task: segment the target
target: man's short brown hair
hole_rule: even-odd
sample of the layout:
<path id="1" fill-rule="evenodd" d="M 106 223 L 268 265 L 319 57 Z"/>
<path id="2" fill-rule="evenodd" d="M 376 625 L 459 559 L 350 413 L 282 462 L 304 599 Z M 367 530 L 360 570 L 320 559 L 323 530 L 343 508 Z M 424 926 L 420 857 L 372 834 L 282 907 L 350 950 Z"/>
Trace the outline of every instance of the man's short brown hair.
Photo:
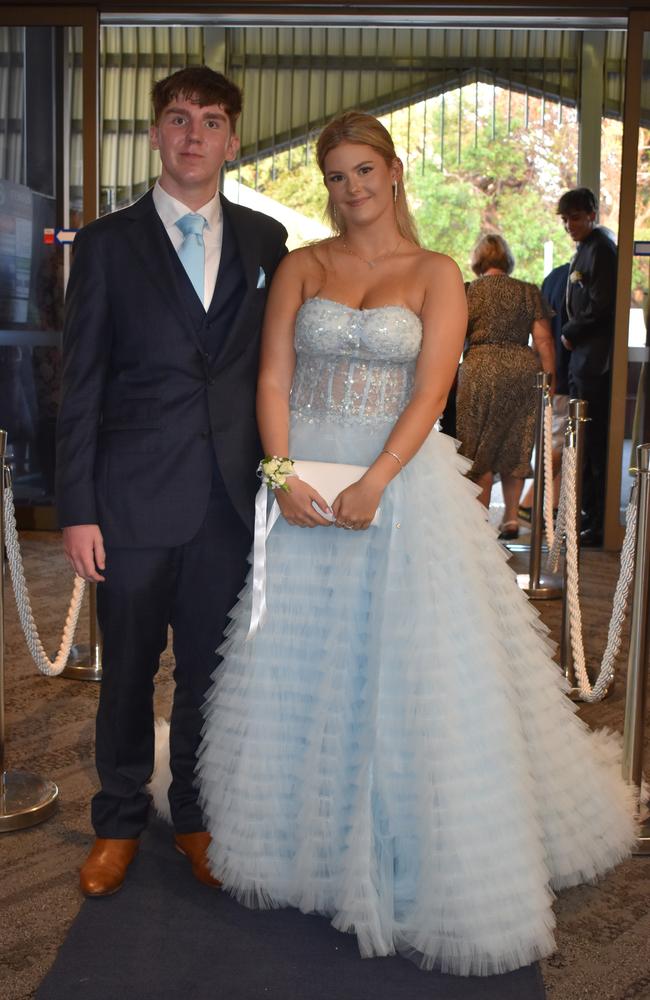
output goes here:
<path id="1" fill-rule="evenodd" d="M 566 191 L 560 198 L 557 207 L 557 214 L 563 215 L 567 215 L 574 211 L 581 212 L 583 211 L 589 214 L 597 212 L 598 207 L 594 193 L 588 188 L 582 187 Z"/>
<path id="2" fill-rule="evenodd" d="M 208 105 L 219 105 L 227 113 L 233 133 L 242 108 L 242 93 L 238 86 L 230 81 L 222 74 L 206 66 L 198 66 L 181 69 L 167 77 L 156 82 L 152 90 L 152 99 L 154 124 L 158 123 L 165 108 L 179 98 L 195 102 L 201 107 Z"/>

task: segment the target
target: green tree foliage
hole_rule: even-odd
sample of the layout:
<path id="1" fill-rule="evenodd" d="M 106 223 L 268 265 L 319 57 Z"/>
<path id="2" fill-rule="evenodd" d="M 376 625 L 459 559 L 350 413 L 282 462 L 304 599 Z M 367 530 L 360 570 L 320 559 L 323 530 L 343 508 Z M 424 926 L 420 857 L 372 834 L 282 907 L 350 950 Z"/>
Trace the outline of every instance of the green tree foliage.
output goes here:
<path id="1" fill-rule="evenodd" d="M 322 176 L 316 162 L 315 153 L 315 143 L 311 142 L 309 145 L 283 151 L 259 161 L 258 165 L 250 164 L 241 167 L 241 182 L 257 189 L 268 196 L 314 219 L 322 220 L 326 199 L 326 194 Z"/>
<path id="2" fill-rule="evenodd" d="M 469 267 L 470 250 L 481 234 L 498 233 L 507 239 L 516 260 L 515 276 L 540 284 L 544 274 L 544 243 L 552 242 L 554 265 L 569 259 L 574 250 L 555 213 L 558 198 L 562 191 L 576 182 L 569 172 L 575 165 L 576 125 L 565 115 L 565 123 L 549 122 L 554 109 L 545 108 L 543 129 L 541 125 L 541 101 L 529 101 L 528 122 L 525 115 L 525 98 L 502 90 L 472 85 L 447 97 L 447 122 L 439 112 L 430 116 L 427 139 L 420 152 L 423 168 L 410 170 L 409 187 L 413 197 L 414 211 L 424 245 L 454 256 L 467 278 L 473 277 Z"/>
<path id="3" fill-rule="evenodd" d="M 471 184 L 465 180 L 459 180 L 450 184 L 444 173 L 428 167 L 424 173 L 413 171 L 407 185 L 412 211 L 416 221 L 421 242 L 424 246 L 452 256 L 468 275 L 468 263 L 470 254 L 481 226 L 481 198 Z"/>
<path id="4" fill-rule="evenodd" d="M 554 266 L 569 260 L 575 250 L 555 212 L 560 193 L 576 185 L 578 127 L 575 110 L 492 86 L 474 82 L 454 91 L 383 116 L 405 166 L 407 191 L 423 245 L 450 255 L 458 262 L 467 280 L 473 278 L 468 262 L 474 242 L 485 232 L 501 233 L 509 243 L 516 261 L 515 276 L 540 284 L 544 273 L 544 243 L 552 242 Z M 241 180 L 278 201 L 322 221 L 325 194 L 312 143 L 241 168 Z M 604 120 L 602 133 L 600 222 L 617 231 L 620 176 L 621 123 Z M 645 182 L 650 174 L 650 153 L 646 136 L 640 151 L 636 239 L 650 239 L 650 185 Z M 647 259 L 635 261 L 632 298 L 641 298 L 648 282 Z"/>

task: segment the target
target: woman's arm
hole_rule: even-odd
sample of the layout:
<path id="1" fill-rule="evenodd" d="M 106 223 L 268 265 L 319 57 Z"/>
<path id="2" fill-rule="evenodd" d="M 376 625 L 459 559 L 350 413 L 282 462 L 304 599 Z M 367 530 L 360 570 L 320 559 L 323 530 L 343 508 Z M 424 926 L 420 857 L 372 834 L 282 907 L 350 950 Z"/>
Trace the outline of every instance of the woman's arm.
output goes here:
<path id="1" fill-rule="evenodd" d="M 265 455 L 288 456 L 289 420 L 289 397 L 295 366 L 294 332 L 296 315 L 302 301 L 302 281 L 298 256 L 289 254 L 278 267 L 269 291 L 262 331 L 256 405 L 258 426 Z"/>
<path id="2" fill-rule="evenodd" d="M 532 329 L 532 336 L 534 348 L 539 356 L 543 370 L 551 375 L 551 393 L 555 394 L 556 374 L 555 345 L 551 329 L 550 320 L 546 319 L 538 319 L 534 321 Z"/>
<path id="3" fill-rule="evenodd" d="M 385 487 L 421 447 L 444 408 L 457 368 L 467 330 L 467 308 L 465 290 L 460 270 L 451 258 L 431 254 L 425 262 L 425 293 L 421 316 L 423 327 L 423 341 L 416 369 L 414 390 L 409 403 L 399 418 L 385 443 L 385 450 L 396 454 L 401 461 L 386 453 L 379 454 L 362 479 L 342 493 L 332 506 L 339 523 L 350 523 L 359 528 L 366 528 L 372 520 Z"/>
<path id="4" fill-rule="evenodd" d="M 259 431 L 265 454 L 289 458 L 289 398 L 296 362 L 294 343 L 296 315 L 303 301 L 303 288 L 310 263 L 307 250 L 300 250 L 285 257 L 275 273 L 268 296 L 262 333 L 256 407 Z M 290 523 L 302 526 L 329 525 L 331 522 L 319 516 L 311 505 L 314 499 L 322 509 L 328 510 L 328 504 L 319 493 L 296 477 L 289 480 L 289 491 L 276 490 L 276 497 L 283 515 Z"/>

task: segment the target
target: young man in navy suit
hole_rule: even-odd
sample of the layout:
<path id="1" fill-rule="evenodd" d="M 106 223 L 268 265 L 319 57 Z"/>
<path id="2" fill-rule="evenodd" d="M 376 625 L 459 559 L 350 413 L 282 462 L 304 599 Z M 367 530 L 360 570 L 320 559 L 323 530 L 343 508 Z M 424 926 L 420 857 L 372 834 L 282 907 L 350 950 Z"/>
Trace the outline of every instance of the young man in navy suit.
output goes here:
<path id="1" fill-rule="evenodd" d="M 588 420 L 585 433 L 582 504 L 584 515 L 581 545 L 597 546 L 602 545 L 607 467 L 607 444 L 610 398 L 610 369 L 614 335 L 617 259 L 617 249 L 609 233 L 596 224 L 597 204 L 593 192 L 587 188 L 578 188 L 565 192 L 560 198 L 557 210 L 565 229 L 576 244 L 576 252 L 570 264 L 566 301 L 567 320 L 562 329 L 562 343 L 570 353 L 568 378 L 570 395 L 588 402 Z"/>
<path id="2" fill-rule="evenodd" d="M 255 396 L 260 331 L 268 281 L 285 252 L 285 229 L 271 218 L 228 202 L 218 191 L 221 168 L 239 152 L 235 127 L 242 105 L 238 87 L 207 67 L 182 69 L 154 86 L 151 147 L 159 151 L 163 168 L 154 188 L 131 207 L 91 223 L 78 234 L 66 300 L 63 383 L 58 425 L 57 498 L 66 555 L 78 574 L 98 584 L 98 616 L 103 635 L 103 672 L 96 730 L 96 760 L 101 786 L 91 805 L 97 839 L 81 871 L 81 889 L 88 896 L 105 896 L 120 888 L 146 822 L 149 798 L 143 789 L 153 770 L 153 680 L 172 625 L 176 683 L 170 727 L 171 786 L 169 796 L 176 843 L 201 881 L 217 886 L 205 863 L 208 843 L 194 784 L 194 765 L 202 721 L 200 707 L 219 659 L 216 650 L 246 572 L 252 529 L 257 466 L 261 453 L 255 421 Z"/>

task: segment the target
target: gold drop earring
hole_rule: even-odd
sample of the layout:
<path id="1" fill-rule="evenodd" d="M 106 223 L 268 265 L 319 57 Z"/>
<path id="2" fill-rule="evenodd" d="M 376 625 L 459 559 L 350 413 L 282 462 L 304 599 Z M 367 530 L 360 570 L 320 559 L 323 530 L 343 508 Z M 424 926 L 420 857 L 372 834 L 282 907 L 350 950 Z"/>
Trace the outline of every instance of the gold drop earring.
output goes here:
<path id="1" fill-rule="evenodd" d="M 397 180 L 393 180 L 393 200 L 395 204 L 397 200 L 398 190 L 398 184 Z"/>

